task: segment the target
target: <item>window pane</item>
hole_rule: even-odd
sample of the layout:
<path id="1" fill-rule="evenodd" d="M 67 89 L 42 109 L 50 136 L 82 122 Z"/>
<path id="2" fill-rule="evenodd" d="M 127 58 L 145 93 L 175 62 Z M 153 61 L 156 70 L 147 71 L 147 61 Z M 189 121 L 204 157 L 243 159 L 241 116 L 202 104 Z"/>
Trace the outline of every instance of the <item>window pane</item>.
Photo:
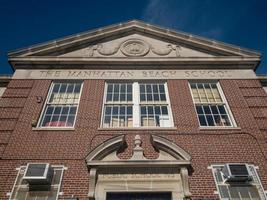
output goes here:
<path id="1" fill-rule="evenodd" d="M 162 115 L 168 115 L 168 111 L 166 106 L 163 106 L 162 109 Z"/>
<path id="2" fill-rule="evenodd" d="M 61 112 L 62 107 L 55 107 L 54 114 L 60 114 Z"/>
<path id="3" fill-rule="evenodd" d="M 112 101 L 112 93 L 108 93 L 107 96 L 107 100 L 105 101 Z"/>
<path id="4" fill-rule="evenodd" d="M 54 107 L 52 106 L 48 106 L 47 109 L 46 114 L 52 114 L 54 110 Z"/>
<path id="5" fill-rule="evenodd" d="M 111 107 L 106 107 L 105 113 L 106 115 L 110 115 L 111 113 Z"/>
<path id="6" fill-rule="evenodd" d="M 118 101 L 119 99 L 119 94 L 117 93 L 116 92 L 113 96 L 113 101 Z"/>
<path id="7" fill-rule="evenodd" d="M 61 93 L 65 93 L 67 88 L 67 84 L 61 84 L 61 86 L 59 92 Z"/>
<path id="8" fill-rule="evenodd" d="M 119 93 L 119 86 L 120 85 L 116 84 L 114 86 L 114 91 L 115 93 Z"/>
<path id="9" fill-rule="evenodd" d="M 166 97 L 165 94 L 160 94 L 160 100 L 162 101 L 166 101 Z"/>
<path id="10" fill-rule="evenodd" d="M 113 115 L 118 115 L 118 107 L 116 106 L 114 107 L 113 108 L 113 113 L 112 111 Z"/>
<path id="11" fill-rule="evenodd" d="M 112 93 L 113 91 L 113 84 L 108 84 L 107 91 L 108 93 Z"/>
<path id="12" fill-rule="evenodd" d="M 152 94 L 147 94 L 147 101 L 152 101 Z"/>
<path id="13" fill-rule="evenodd" d="M 161 107 L 157 106 L 155 108 L 155 113 L 156 115 L 160 115 L 161 113 L 160 108 Z"/>
<path id="14" fill-rule="evenodd" d="M 216 126 L 223 126 L 223 123 L 222 123 L 220 115 L 214 115 L 215 125 Z"/>
<path id="15" fill-rule="evenodd" d="M 125 113 L 125 107 L 123 106 L 121 107 L 120 108 L 120 113 L 119 111 L 120 115 L 124 115 Z"/>
<path id="16" fill-rule="evenodd" d="M 121 91 L 119 92 L 123 93 L 126 93 L 126 86 L 127 85 L 123 84 L 121 86 Z"/>
<path id="17" fill-rule="evenodd" d="M 203 107 L 205 114 L 211 114 L 211 111 L 209 106 L 203 106 Z"/>
<path id="18" fill-rule="evenodd" d="M 218 107 L 220 114 L 226 114 L 226 110 L 225 110 L 224 106 L 218 106 Z"/>
<path id="19" fill-rule="evenodd" d="M 205 117 L 206 116 L 202 115 L 197 116 L 199 117 L 199 121 L 201 126 L 207 126 L 206 119 L 205 121 Z"/>
<path id="20" fill-rule="evenodd" d="M 160 93 L 165 93 L 164 85 L 162 84 L 160 84 L 159 87 Z"/>
<path id="21" fill-rule="evenodd" d="M 132 101 L 132 94 L 127 94 L 127 101 L 130 101 L 128 102 Z"/>
<path id="22" fill-rule="evenodd" d="M 120 101 L 126 101 L 126 94 L 122 93 L 120 95 Z"/>
<path id="23" fill-rule="evenodd" d="M 69 107 L 63 107 L 61 114 L 65 114 L 64 115 L 69 113 Z"/>
<path id="24" fill-rule="evenodd" d="M 70 114 L 75 115 L 76 113 L 76 107 L 71 107 L 69 113 Z"/>
<path id="25" fill-rule="evenodd" d="M 60 85 L 61 84 L 58 83 L 54 84 L 54 87 L 52 92 L 54 93 L 58 93 Z"/>
<path id="26" fill-rule="evenodd" d="M 81 87 L 81 83 L 76 83 L 75 86 L 74 93 L 80 93 Z"/>
<path id="27" fill-rule="evenodd" d="M 145 94 L 141 94 L 140 97 L 140 101 L 146 101 Z"/>
<path id="28" fill-rule="evenodd" d="M 148 113 L 149 115 L 153 115 L 153 107 L 152 106 L 148 106 Z"/>
<path id="29" fill-rule="evenodd" d="M 146 115 L 147 113 L 146 108 L 147 107 L 143 106 L 141 108 L 141 115 Z"/>
<path id="30" fill-rule="evenodd" d="M 153 93 L 158 93 L 159 92 L 158 85 L 153 85 Z"/>
<path id="31" fill-rule="evenodd" d="M 72 84 L 68 84 L 67 91 L 67 93 L 72 93 L 74 89 L 74 85 Z"/>
<path id="32" fill-rule="evenodd" d="M 132 84 L 127 84 L 127 93 L 132 93 Z"/>
<path id="33" fill-rule="evenodd" d="M 217 107 L 215 106 L 210 106 L 211 109 L 213 114 L 218 114 L 219 113 Z"/>
<path id="34" fill-rule="evenodd" d="M 127 108 L 127 113 L 128 115 L 132 115 L 132 108 L 133 107 L 129 106 Z"/>
<path id="35" fill-rule="evenodd" d="M 215 126 L 214 121 L 212 115 L 206 115 L 206 118 L 209 126 Z"/>
<path id="36" fill-rule="evenodd" d="M 226 115 L 221 115 L 222 120 L 222 124 L 226 126 L 231 126 L 231 124 L 228 116 Z"/>
<path id="37" fill-rule="evenodd" d="M 203 114 L 203 111 L 202 106 L 196 106 L 197 114 Z"/>
<path id="38" fill-rule="evenodd" d="M 110 126 L 111 118 L 110 116 L 105 116 L 104 121 L 104 127 L 109 127 Z"/>
<path id="39" fill-rule="evenodd" d="M 49 116 L 45 116 L 43 121 L 42 126 L 49 126 L 49 123 L 51 119 L 51 115 L 47 115 Z"/>
<path id="40" fill-rule="evenodd" d="M 154 97 L 154 101 L 159 101 L 159 94 L 154 94 L 153 97 Z"/>
<path id="41" fill-rule="evenodd" d="M 146 93 L 152 93 L 152 89 L 151 85 L 147 84 L 146 87 Z"/>

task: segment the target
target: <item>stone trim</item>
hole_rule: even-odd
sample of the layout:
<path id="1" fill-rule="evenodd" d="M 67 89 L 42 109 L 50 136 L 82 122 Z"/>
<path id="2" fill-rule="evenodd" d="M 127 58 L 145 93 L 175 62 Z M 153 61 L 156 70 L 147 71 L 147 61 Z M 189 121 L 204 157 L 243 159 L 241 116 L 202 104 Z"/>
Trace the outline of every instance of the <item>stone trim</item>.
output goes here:
<path id="1" fill-rule="evenodd" d="M 110 139 L 106 141 L 97 147 L 92 151 L 89 154 L 86 158 L 87 165 L 90 173 L 89 178 L 89 184 L 90 182 L 88 195 L 89 199 L 95 199 L 97 186 L 98 175 L 113 175 L 115 169 L 118 174 L 118 172 L 116 169 L 126 169 L 127 173 L 122 175 L 127 176 L 137 169 L 142 170 L 149 168 L 150 169 L 156 169 L 158 174 L 164 173 L 164 169 L 168 169 L 172 168 L 177 170 L 176 173 L 180 174 L 181 180 L 180 178 L 182 191 L 178 194 L 183 196 L 185 199 L 191 196 L 189 189 L 188 170 L 191 166 L 191 156 L 181 148 L 174 143 L 165 138 L 155 135 L 151 135 L 151 142 L 154 147 L 158 150 L 164 151 L 173 157 L 169 160 L 148 159 L 143 156 L 143 148 L 140 146 L 142 141 L 140 136 L 137 134 L 134 140 L 135 146 L 133 150 L 134 151 L 133 155 L 135 155 L 131 159 L 125 160 L 114 157 L 114 160 L 103 160 L 107 155 L 111 155 L 117 151 L 125 142 L 125 135 L 121 135 Z M 122 188 L 125 183 L 123 178 L 119 183 L 117 179 L 116 185 L 120 187 L 117 188 Z M 171 192 L 177 195 L 177 191 L 173 190 Z M 148 175 L 152 174 L 142 174 L 141 177 Z M 104 185 L 98 187 L 103 190 Z M 104 171 L 109 172 L 108 174 L 105 173 L 103 174 Z M 134 181 L 130 179 L 126 181 Z M 154 177 L 150 180 L 153 181 Z M 179 181 L 178 182 L 175 184 L 179 184 Z M 101 181 L 100 185 L 103 184 Z"/>
<path id="2" fill-rule="evenodd" d="M 39 53 L 46 53 L 55 51 L 56 49 L 60 49 L 72 46 L 78 43 L 80 44 L 94 41 L 98 39 L 102 39 L 110 36 L 120 34 L 132 30 L 138 32 L 146 32 L 153 35 L 163 38 L 175 41 L 181 41 L 186 44 L 190 44 L 196 46 L 200 46 L 204 49 L 209 50 L 223 54 L 230 55 L 256 56 L 260 56 L 261 54 L 255 51 L 224 43 L 208 39 L 190 34 L 172 30 L 135 20 L 127 22 L 109 26 L 94 30 L 81 33 L 71 36 L 37 45 L 31 47 L 18 50 L 9 53 L 8 55 L 9 57 L 13 56 L 26 56 L 35 54 Z"/>
<path id="3" fill-rule="evenodd" d="M 95 168 L 91 168 L 90 171 L 89 178 L 90 176 L 89 183 L 89 190 L 88 195 L 89 199 L 94 199 L 95 194 L 95 190 L 97 175 L 97 169 Z"/>
<path id="4" fill-rule="evenodd" d="M 182 181 L 184 192 L 185 197 L 190 197 L 192 195 L 190 191 L 189 190 L 189 186 L 188 173 L 188 169 L 185 167 L 181 167 L 180 172 L 182 180 Z"/>
<path id="5" fill-rule="evenodd" d="M 153 80 L 157 79 L 166 80 L 176 79 L 189 80 L 205 80 L 210 79 L 214 80 L 229 79 L 257 79 L 257 77 L 253 70 L 231 70 L 227 69 L 217 70 L 212 69 L 210 70 L 194 70 L 190 69 L 186 70 L 178 70 L 169 68 L 165 70 L 160 69 L 158 70 L 143 70 L 145 69 L 135 70 L 131 69 L 117 70 L 104 69 L 98 70 L 70 69 L 60 70 L 46 70 L 48 69 L 40 70 L 16 70 L 12 78 L 13 79 L 34 79 L 69 80 L 84 80 L 88 79 L 107 80 Z"/>
<path id="6" fill-rule="evenodd" d="M 125 142 L 125 135 L 122 135 L 115 137 L 108 140 L 104 142 L 98 146 L 86 156 L 86 160 L 87 164 L 94 160 L 100 160 L 110 153 L 119 149 Z"/>
<path id="7" fill-rule="evenodd" d="M 151 135 L 151 142 L 153 146 L 157 149 L 161 149 L 166 152 L 173 156 L 177 159 L 180 160 L 180 159 L 184 160 L 189 161 L 191 160 L 191 156 L 185 151 L 177 145 L 174 143 L 165 138 L 155 135 Z"/>

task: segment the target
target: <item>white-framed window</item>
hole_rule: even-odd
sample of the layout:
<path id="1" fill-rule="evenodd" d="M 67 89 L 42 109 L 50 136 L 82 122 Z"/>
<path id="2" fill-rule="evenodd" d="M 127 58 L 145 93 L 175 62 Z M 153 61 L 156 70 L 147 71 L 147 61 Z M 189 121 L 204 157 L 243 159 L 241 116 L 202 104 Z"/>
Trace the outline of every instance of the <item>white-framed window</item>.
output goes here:
<path id="1" fill-rule="evenodd" d="M 257 173 L 256 169 L 254 165 L 248 165 L 249 172 L 252 176 L 252 180 L 248 182 L 227 182 L 223 174 L 224 165 L 212 165 L 212 171 L 218 193 L 219 196 L 221 200 L 266 200 L 266 196 L 260 180 Z"/>
<path id="2" fill-rule="evenodd" d="M 74 127 L 77 112 L 81 94 L 82 84 L 81 82 L 52 82 L 46 101 L 41 117 L 38 124 L 39 127 Z"/>
<path id="3" fill-rule="evenodd" d="M 58 165 L 52 165 L 53 171 L 53 177 L 51 185 L 51 189 L 48 191 L 29 191 L 29 185 L 23 178 L 27 166 L 21 166 L 18 170 L 18 174 L 14 185 L 11 193 L 10 194 L 9 200 L 33 200 L 31 199 L 38 200 L 48 199 L 51 200 L 57 200 L 60 193 L 60 189 L 64 170 L 64 166 Z"/>
<path id="4" fill-rule="evenodd" d="M 236 126 L 228 105 L 221 88 L 218 82 L 190 82 L 190 87 L 193 100 L 197 114 L 200 126 L 203 127 L 232 127 Z"/>
<path id="5" fill-rule="evenodd" d="M 167 83 L 163 82 L 157 83 L 129 82 L 122 82 L 118 83 L 108 82 L 107 81 L 105 89 L 104 102 L 102 120 L 102 127 L 106 128 L 113 127 L 172 127 L 173 125 L 169 98 L 168 94 Z"/>

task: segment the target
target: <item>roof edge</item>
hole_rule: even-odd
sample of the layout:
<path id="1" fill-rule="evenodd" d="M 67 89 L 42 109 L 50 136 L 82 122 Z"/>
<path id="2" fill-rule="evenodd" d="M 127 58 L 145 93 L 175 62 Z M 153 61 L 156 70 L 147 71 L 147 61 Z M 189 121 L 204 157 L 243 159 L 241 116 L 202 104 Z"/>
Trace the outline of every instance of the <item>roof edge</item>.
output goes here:
<path id="1" fill-rule="evenodd" d="M 261 57 L 262 55 L 260 52 L 230 44 L 228 44 L 214 40 L 191 34 L 180 31 L 172 30 L 174 29 L 165 28 L 160 26 L 147 23 L 137 20 L 132 20 L 124 22 L 106 26 L 101 28 L 97 28 L 95 29 L 64 37 L 59 39 L 41 43 L 27 47 L 8 52 L 8 57 L 15 57 L 20 56 L 26 53 L 30 53 L 43 48 L 50 47 L 54 48 L 67 42 L 74 41 L 75 39 L 80 40 L 89 36 L 93 36 L 93 35 L 97 36 L 97 34 L 102 34 L 109 31 L 114 31 L 114 30 L 128 27 L 132 27 L 147 28 L 152 29 L 152 31 L 156 31 L 172 36 L 187 40 L 194 42 L 202 43 L 204 45 L 209 45 L 215 48 L 220 48 L 245 54 L 248 56 L 256 56 Z"/>

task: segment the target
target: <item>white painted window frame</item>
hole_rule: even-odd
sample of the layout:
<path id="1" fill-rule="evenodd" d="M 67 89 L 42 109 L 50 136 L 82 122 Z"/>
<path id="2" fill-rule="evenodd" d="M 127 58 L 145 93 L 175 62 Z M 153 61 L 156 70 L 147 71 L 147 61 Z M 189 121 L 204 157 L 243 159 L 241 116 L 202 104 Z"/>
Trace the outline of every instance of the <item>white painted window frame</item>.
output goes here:
<path id="1" fill-rule="evenodd" d="M 219 184 L 217 183 L 215 173 L 216 167 L 222 167 L 225 165 L 223 164 L 213 164 L 208 167 L 208 169 L 212 170 L 212 173 L 213 177 L 216 187 L 216 191 L 214 191 L 214 194 L 217 194 L 219 196 L 220 200 L 230 200 L 227 198 L 222 198 L 222 197 L 219 191 L 220 191 L 219 188 Z M 267 198 L 266 190 L 265 192 L 264 189 L 260 179 L 257 172 L 258 167 L 251 164 L 246 164 L 248 168 L 249 172 L 250 175 L 251 173 L 251 172 L 249 168 L 249 167 L 253 167 L 255 172 L 256 177 L 259 183 L 260 184 L 256 184 L 260 186 L 260 189 L 264 192 L 264 196 L 266 200 Z"/>
<path id="2" fill-rule="evenodd" d="M 236 122 L 230 108 L 226 98 L 222 89 L 220 85 L 219 81 L 213 80 L 199 80 L 201 81 L 194 80 L 190 80 L 192 81 L 188 81 L 188 86 L 190 90 L 191 95 L 194 105 L 194 109 L 197 116 L 198 124 L 199 122 L 199 127 L 205 129 L 223 129 L 236 128 L 237 126 Z M 225 106 L 227 115 L 228 115 L 231 125 L 232 126 L 201 126 L 198 116 L 196 108 L 196 105 L 216 105 L 220 104 L 216 102 L 214 103 L 199 103 L 195 102 L 193 94 L 190 83 L 212 83 L 216 84 L 219 94 L 222 99 L 223 105 Z"/>
<path id="3" fill-rule="evenodd" d="M 52 168 L 63 168 L 60 170 L 62 170 L 59 183 L 58 185 L 57 192 L 56 200 L 58 200 L 59 195 L 63 195 L 63 192 L 60 192 L 62 184 L 64 172 L 68 168 L 63 165 L 51 165 Z M 11 192 L 7 193 L 8 198 L 9 200 L 13 200 L 15 199 L 11 199 L 13 193 L 15 189 L 15 186 L 18 180 L 19 175 L 21 170 L 25 170 L 24 174 L 26 171 L 27 165 L 25 166 L 21 166 L 15 169 L 18 171 L 18 172 L 14 183 L 12 188 Z M 51 187 L 53 187 L 56 185 L 51 185 Z M 25 186 L 26 189 L 29 186 Z M 24 184 L 22 187 L 24 188 Z"/>
<path id="4" fill-rule="evenodd" d="M 167 81 L 156 81 L 158 82 L 152 81 L 129 81 L 125 80 L 127 81 L 116 81 L 118 82 L 112 81 L 107 81 L 105 82 L 105 86 L 103 98 L 102 109 L 100 127 L 106 129 L 115 129 L 117 128 L 121 129 L 142 128 L 149 128 L 153 129 L 154 128 L 161 129 L 174 127 L 173 118 L 170 100 L 168 88 L 167 83 Z M 104 118 L 104 114 L 106 102 L 107 88 L 107 87 L 109 83 L 132 83 L 132 100 L 133 110 L 132 108 L 133 114 L 133 127 L 105 127 L 103 126 Z M 141 83 L 153 84 L 157 84 L 161 83 L 164 84 L 165 93 L 166 97 L 166 104 L 163 105 L 167 105 L 169 121 L 170 122 L 170 126 L 161 127 L 151 126 L 141 126 L 141 111 L 140 94 L 140 87 L 139 87 Z M 150 105 L 154 105 L 152 104 L 147 104 Z"/>
<path id="5" fill-rule="evenodd" d="M 82 92 L 84 82 L 83 81 L 75 80 L 71 81 L 59 80 L 55 80 L 57 81 L 52 81 L 50 85 L 49 91 L 46 98 L 45 102 L 43 106 L 42 111 L 39 117 L 38 124 L 37 122 L 37 127 L 41 129 L 52 129 L 56 130 L 73 129 L 75 127 L 77 115 L 78 113 L 80 102 L 80 100 Z M 81 83 L 81 87 L 79 96 L 77 106 L 77 108 L 73 124 L 73 126 L 67 126 L 69 127 L 63 126 L 65 127 L 55 126 L 49 126 L 47 127 L 41 126 L 43 116 L 46 108 L 48 104 L 49 99 L 52 93 L 52 90 L 55 83 Z"/>

